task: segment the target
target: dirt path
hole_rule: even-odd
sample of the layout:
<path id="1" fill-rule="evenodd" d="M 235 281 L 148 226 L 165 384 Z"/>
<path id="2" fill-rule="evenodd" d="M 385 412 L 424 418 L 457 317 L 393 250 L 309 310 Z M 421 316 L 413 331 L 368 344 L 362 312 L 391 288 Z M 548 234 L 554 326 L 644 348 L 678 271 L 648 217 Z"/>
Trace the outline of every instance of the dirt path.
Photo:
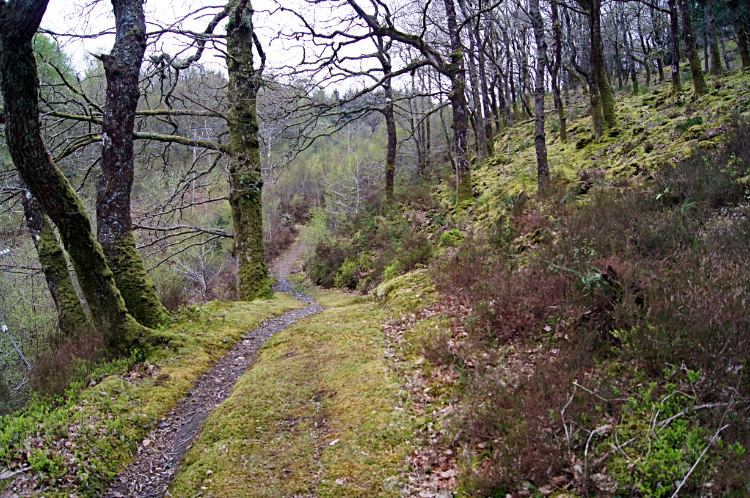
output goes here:
<path id="1" fill-rule="evenodd" d="M 305 318 L 320 312 L 323 308 L 310 297 L 294 291 L 287 278 L 306 247 L 301 237 L 284 258 L 273 266 L 279 283 L 273 289 L 277 291 L 293 293 L 294 297 L 308 304 L 306 308 L 287 312 L 277 318 L 269 320 L 259 328 L 248 333 L 210 370 L 201 376 L 186 396 L 139 445 L 136 459 L 126 470 L 117 475 L 104 496 L 110 498 L 133 497 L 162 497 L 171 483 L 186 452 L 199 437 L 203 422 L 210 413 L 229 396 L 235 383 L 254 362 L 259 348 L 274 334 Z"/>

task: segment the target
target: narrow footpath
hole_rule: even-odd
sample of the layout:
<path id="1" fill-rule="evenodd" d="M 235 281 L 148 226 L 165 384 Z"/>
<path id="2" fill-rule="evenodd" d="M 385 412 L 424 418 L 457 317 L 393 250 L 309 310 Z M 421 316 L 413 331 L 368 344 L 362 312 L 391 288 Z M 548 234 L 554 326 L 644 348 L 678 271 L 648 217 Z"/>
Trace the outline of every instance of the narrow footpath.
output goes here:
<path id="1" fill-rule="evenodd" d="M 305 308 L 287 312 L 277 318 L 271 319 L 260 327 L 244 335 L 235 345 L 214 367 L 199 378 L 194 386 L 174 409 L 170 411 L 142 442 L 139 446 L 136 458 L 124 471 L 117 475 L 104 496 L 108 498 L 137 497 L 163 497 L 169 487 L 186 452 L 199 437 L 203 423 L 207 416 L 229 397 L 236 382 L 254 363 L 260 348 L 275 334 L 306 318 L 323 311 L 323 307 L 311 297 L 293 290 L 287 278 L 305 248 L 304 242 L 300 239 L 284 258 L 274 265 L 274 273 L 278 281 L 274 291 L 291 293 L 295 298 L 307 304 Z"/>

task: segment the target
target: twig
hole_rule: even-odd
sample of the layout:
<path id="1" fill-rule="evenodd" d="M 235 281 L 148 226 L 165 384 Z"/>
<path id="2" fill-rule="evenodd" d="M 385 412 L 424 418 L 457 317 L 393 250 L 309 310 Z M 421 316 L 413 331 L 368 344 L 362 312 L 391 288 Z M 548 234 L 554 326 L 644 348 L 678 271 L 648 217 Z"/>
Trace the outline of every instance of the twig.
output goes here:
<path id="1" fill-rule="evenodd" d="M 726 428 L 731 424 L 726 424 L 718 430 L 711 439 L 706 447 L 701 454 L 698 459 L 687 473 L 682 481 L 679 485 L 674 493 L 671 498 L 676 498 L 678 495 L 680 490 L 686 482 L 712 444 L 714 443 L 720 432 Z"/>
<path id="2" fill-rule="evenodd" d="M 713 403 L 711 404 L 706 404 L 694 407 L 684 410 L 673 416 L 657 424 L 660 428 L 660 430 L 667 426 L 672 421 L 677 418 L 681 416 L 686 414 L 691 411 L 695 411 L 703 409 L 723 406 L 727 406 L 729 403 Z"/>
<path id="3" fill-rule="evenodd" d="M 0 474 L 0 480 L 5 480 L 10 478 L 16 475 L 27 471 L 31 469 L 31 468 L 32 467 L 28 466 L 27 467 L 23 467 L 20 469 L 14 471 L 8 470 L 3 470 Z"/>
<path id="4" fill-rule="evenodd" d="M 587 478 L 588 462 L 588 451 L 590 442 L 594 435 L 603 434 L 609 431 L 613 427 L 610 425 L 605 425 L 594 429 L 591 433 L 587 441 L 585 449 L 584 474 L 584 482 Z"/>
<path id="5" fill-rule="evenodd" d="M 31 367 L 29 363 L 26 359 L 17 345 L 8 331 L 8 327 L 6 325 L 2 325 L 1 329 L 8 336 L 16 350 L 23 360 L 29 369 L 31 369 Z"/>
<path id="6" fill-rule="evenodd" d="M 577 385 L 574 381 L 574 390 L 569 400 L 564 407 L 561 412 L 561 417 L 566 436 L 566 440 L 568 445 L 568 450 L 570 453 L 570 435 L 564 418 L 564 414 L 566 410 L 573 400 L 575 396 L 577 388 Z"/>

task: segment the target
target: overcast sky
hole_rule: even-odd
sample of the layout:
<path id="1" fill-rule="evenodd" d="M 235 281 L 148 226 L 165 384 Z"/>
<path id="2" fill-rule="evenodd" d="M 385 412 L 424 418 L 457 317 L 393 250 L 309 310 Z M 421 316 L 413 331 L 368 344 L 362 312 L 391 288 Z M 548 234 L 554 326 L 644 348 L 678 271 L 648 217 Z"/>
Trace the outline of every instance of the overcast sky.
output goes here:
<path id="1" fill-rule="evenodd" d="M 48 8 L 42 21 L 42 28 L 57 33 L 74 33 L 80 35 L 90 35 L 110 29 L 114 30 L 114 18 L 110 1 L 105 0 L 91 1 L 73 0 L 50 0 Z M 189 0 L 179 1 L 147 0 L 145 7 L 148 32 L 152 32 L 164 26 L 174 25 L 188 13 L 205 7 L 202 14 L 186 19 L 179 24 L 184 30 L 203 31 L 210 20 L 222 5 L 221 0 Z M 253 0 L 252 4 L 256 11 L 254 18 L 255 28 L 267 52 L 269 65 L 274 66 L 290 63 L 293 56 L 282 44 L 280 40 L 272 40 L 285 23 L 295 22 L 294 18 L 287 14 L 278 12 L 271 16 L 267 13 L 276 6 L 274 0 Z M 91 59 L 91 54 L 107 53 L 111 50 L 115 35 L 105 35 L 94 39 L 60 38 L 59 41 L 71 57 L 76 68 L 80 71 L 85 69 Z M 180 40 L 175 37 L 162 37 L 150 50 L 165 50 L 173 53 L 184 47 L 185 39 Z M 201 59 L 202 63 L 215 63 L 218 69 L 226 66 L 221 55 L 218 51 L 207 51 Z M 223 22 L 215 32 L 222 33 L 226 22 Z M 285 0 L 285 4 L 296 3 Z"/>

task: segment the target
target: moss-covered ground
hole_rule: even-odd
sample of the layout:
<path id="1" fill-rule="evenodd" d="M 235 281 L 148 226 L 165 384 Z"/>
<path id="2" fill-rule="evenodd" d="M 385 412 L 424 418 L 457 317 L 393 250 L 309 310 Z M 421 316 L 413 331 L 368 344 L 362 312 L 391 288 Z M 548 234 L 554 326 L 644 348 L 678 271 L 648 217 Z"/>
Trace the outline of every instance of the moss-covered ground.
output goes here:
<path id="1" fill-rule="evenodd" d="M 409 470 L 407 458 L 413 451 L 414 420 L 410 415 L 409 399 L 397 374 L 409 359 L 394 354 L 380 326 L 404 309 L 401 305 L 333 292 L 319 292 L 316 298 L 327 310 L 279 333 L 264 346 L 254 366 L 238 382 L 231 397 L 207 419 L 201 439 L 188 453 L 171 491 L 173 496 L 193 496 L 198 493 L 214 496 L 250 496 L 265 497 L 310 496 L 350 497 L 399 496 L 407 482 Z M 394 297 L 410 292 L 413 285 L 395 285 L 391 292 Z"/>
<path id="2" fill-rule="evenodd" d="M 63 398 L 33 402 L 22 412 L 0 418 L 0 471 L 30 468 L 0 483 L 0 491 L 28 494 L 25 490 L 49 486 L 43 496 L 99 496 L 108 480 L 131 461 L 138 444 L 164 414 L 184 396 L 194 380 L 214 363 L 244 334 L 256 328 L 261 321 L 289 310 L 304 307 L 302 303 L 284 294 L 277 294 L 274 298 L 250 303 L 213 303 L 185 308 L 170 327 L 161 330 L 161 334 L 168 339 L 169 346 L 94 367 L 82 365 L 82 378 L 70 387 Z"/>
<path id="3" fill-rule="evenodd" d="M 561 144 L 557 132 L 558 122 L 554 114 L 547 114 L 546 131 L 550 173 L 555 184 L 565 188 L 580 181 L 582 172 L 599 181 L 619 181 L 648 182 L 660 168 L 691 156 L 698 150 L 716 148 L 725 138 L 733 114 L 747 115 L 750 111 L 750 74 L 741 68 L 721 76 L 706 76 L 709 91 L 698 100 L 694 100 L 692 83 L 686 82 L 680 95 L 671 96 L 669 83 L 658 84 L 636 95 L 616 94 L 617 128 L 607 130 L 599 140 L 594 139 L 587 95 L 571 94 L 566 104 L 568 140 Z M 523 190 L 527 196 L 535 196 L 537 186 L 536 158 L 533 143 L 534 121 L 509 128 L 495 138 L 495 156 L 475 166 L 472 172 L 476 204 L 468 209 L 471 213 L 470 220 L 485 228 L 495 220 L 513 198 Z M 445 207 L 454 205 L 452 186 L 442 185 L 437 192 Z M 546 109 L 554 108 L 548 100 Z"/>

